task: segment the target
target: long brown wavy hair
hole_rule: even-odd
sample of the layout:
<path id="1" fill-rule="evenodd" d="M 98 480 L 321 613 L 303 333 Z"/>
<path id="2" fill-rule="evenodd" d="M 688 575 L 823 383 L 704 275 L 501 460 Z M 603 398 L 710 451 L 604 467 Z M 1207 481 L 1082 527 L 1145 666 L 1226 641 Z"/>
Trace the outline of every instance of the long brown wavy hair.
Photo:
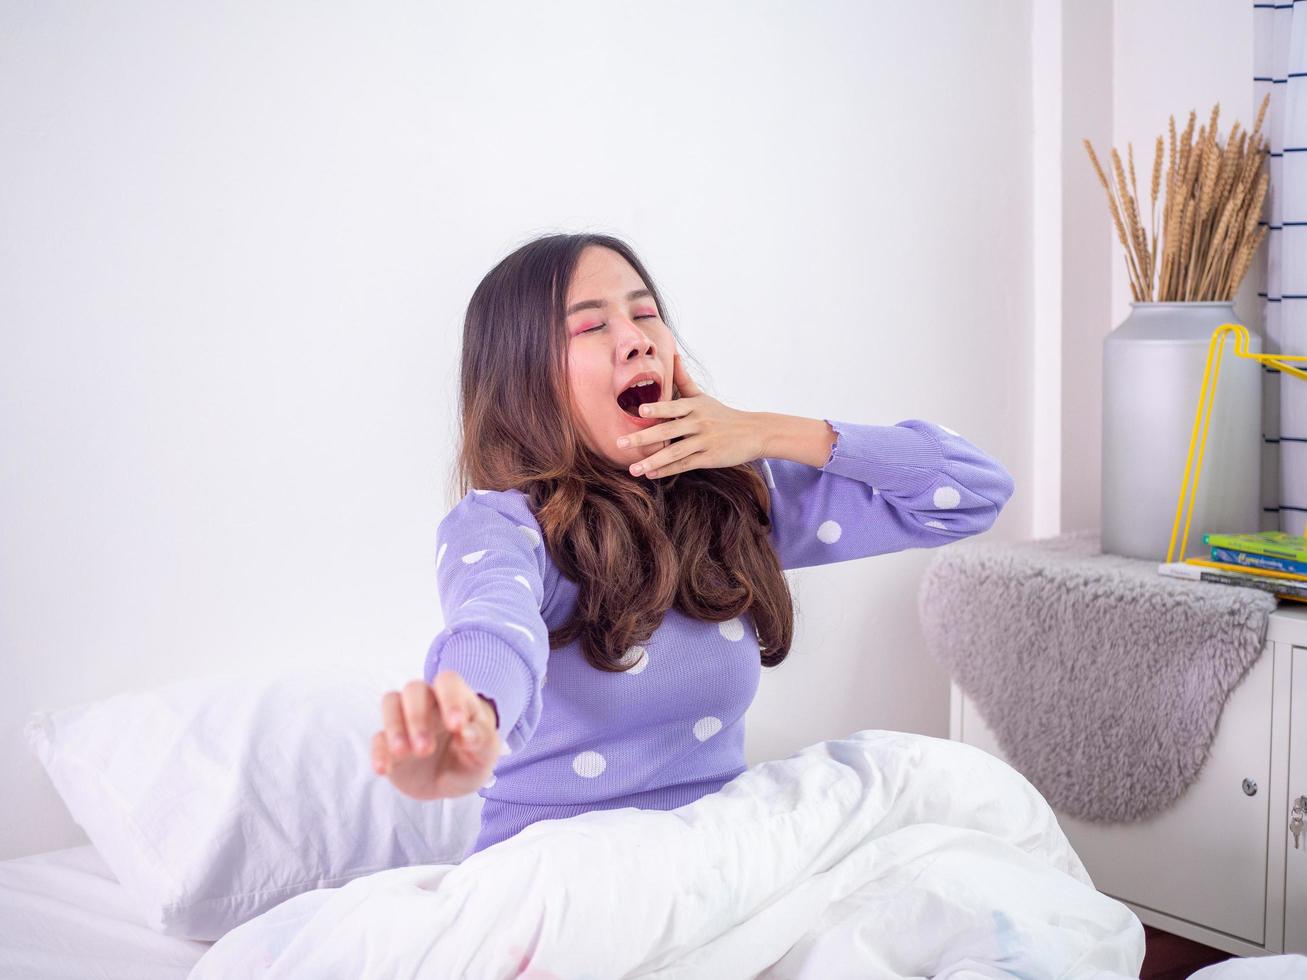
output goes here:
<path id="1" fill-rule="evenodd" d="M 788 655 L 793 633 L 793 600 L 778 557 L 768 538 L 770 501 L 766 485 L 752 465 L 693 469 L 652 480 L 638 478 L 588 448 L 570 411 L 565 306 L 568 286 L 583 249 L 596 244 L 624 256 L 652 293 L 659 313 L 681 346 L 654 281 L 628 244 L 606 234 L 552 234 L 529 241 L 498 263 L 481 281 L 470 300 L 464 321 L 460 382 L 460 429 L 455 471 L 458 500 L 474 488 L 494 490 L 520 489 L 528 498 L 552 561 L 578 588 L 578 606 L 570 621 L 548 634 L 551 650 L 580 638 L 583 655 L 595 668 L 618 673 L 635 665 L 623 657 L 632 645 L 647 641 L 671 606 L 698 620 L 720 622 L 749 612 L 756 627 L 763 666 L 777 666 Z"/>

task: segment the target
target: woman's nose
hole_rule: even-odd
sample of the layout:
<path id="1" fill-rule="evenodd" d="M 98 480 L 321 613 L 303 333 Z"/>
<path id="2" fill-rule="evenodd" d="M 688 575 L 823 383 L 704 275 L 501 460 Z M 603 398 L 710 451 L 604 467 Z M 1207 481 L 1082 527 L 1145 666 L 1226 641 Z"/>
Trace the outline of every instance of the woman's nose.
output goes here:
<path id="1" fill-rule="evenodd" d="M 635 323 L 630 322 L 622 337 L 622 356 L 629 359 L 633 354 L 653 355 L 657 352 L 652 337 L 647 334 Z"/>

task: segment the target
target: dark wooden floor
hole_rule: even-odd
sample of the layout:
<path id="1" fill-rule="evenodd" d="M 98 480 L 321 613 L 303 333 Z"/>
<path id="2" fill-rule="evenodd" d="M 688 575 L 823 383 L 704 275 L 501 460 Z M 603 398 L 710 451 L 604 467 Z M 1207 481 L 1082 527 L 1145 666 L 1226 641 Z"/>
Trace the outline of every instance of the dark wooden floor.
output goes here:
<path id="1" fill-rule="evenodd" d="M 1194 972 L 1206 966 L 1232 958 L 1234 954 L 1206 946 L 1160 930 L 1145 924 L 1146 950 L 1144 962 L 1140 972 L 1141 980 L 1186 980 Z"/>

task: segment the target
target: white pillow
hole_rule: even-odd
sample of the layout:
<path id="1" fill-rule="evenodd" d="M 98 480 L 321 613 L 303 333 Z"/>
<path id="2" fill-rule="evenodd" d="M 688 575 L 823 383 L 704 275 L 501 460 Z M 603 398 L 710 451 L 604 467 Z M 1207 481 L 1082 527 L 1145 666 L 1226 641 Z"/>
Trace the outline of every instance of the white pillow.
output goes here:
<path id="1" fill-rule="evenodd" d="M 149 926 L 166 935 L 214 941 L 233 928 L 301 892 L 336 886 L 377 871 L 416 864 L 459 863 L 478 833 L 483 800 L 476 794 L 424 803 L 403 795 L 371 767 L 371 737 L 381 726 L 381 695 L 395 685 L 376 681 L 380 674 L 317 668 L 310 671 L 259 676 L 247 672 L 214 674 L 149 691 L 124 693 L 102 701 L 31 715 L 24 734 L 72 815 L 118 879 L 139 904 Z"/>

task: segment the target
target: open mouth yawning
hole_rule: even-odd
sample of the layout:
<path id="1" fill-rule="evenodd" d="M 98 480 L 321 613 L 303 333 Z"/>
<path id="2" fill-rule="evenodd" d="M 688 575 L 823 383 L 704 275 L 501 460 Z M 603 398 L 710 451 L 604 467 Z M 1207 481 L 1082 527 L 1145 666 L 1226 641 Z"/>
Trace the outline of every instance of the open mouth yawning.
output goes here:
<path id="1" fill-rule="evenodd" d="M 629 415 L 639 418 L 639 407 L 642 403 L 657 401 L 661 393 L 660 383 L 656 380 L 648 380 L 636 384 L 626 389 L 618 395 L 617 400 L 619 407 Z"/>

